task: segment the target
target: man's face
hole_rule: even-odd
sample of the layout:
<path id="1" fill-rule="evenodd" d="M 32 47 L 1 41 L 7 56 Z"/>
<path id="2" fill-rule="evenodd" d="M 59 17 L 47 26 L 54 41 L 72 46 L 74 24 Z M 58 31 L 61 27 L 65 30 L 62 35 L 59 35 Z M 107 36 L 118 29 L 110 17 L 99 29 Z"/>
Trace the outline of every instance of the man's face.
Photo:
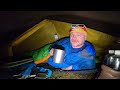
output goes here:
<path id="1" fill-rule="evenodd" d="M 83 46 L 84 43 L 86 39 L 85 34 L 84 34 L 80 32 L 70 32 L 70 41 L 72 45 L 73 48 L 78 48 L 82 46 Z"/>

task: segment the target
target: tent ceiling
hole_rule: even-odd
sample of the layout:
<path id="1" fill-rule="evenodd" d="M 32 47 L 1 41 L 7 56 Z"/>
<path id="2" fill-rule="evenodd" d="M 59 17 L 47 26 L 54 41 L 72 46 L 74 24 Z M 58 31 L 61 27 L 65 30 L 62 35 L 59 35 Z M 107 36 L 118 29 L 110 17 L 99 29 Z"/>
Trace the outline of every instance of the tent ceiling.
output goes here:
<path id="1" fill-rule="evenodd" d="M 73 23 L 85 23 L 86 25 L 87 26 L 100 31 L 116 36 L 120 36 L 120 29 L 119 31 L 120 25 L 120 19 L 119 21 L 120 15 L 120 11 L 0 11 L 0 35 L 8 35 L 11 39 L 15 38 L 13 36 L 17 37 L 19 35 L 25 31 L 26 30 L 30 28 L 41 21 L 47 18 L 50 19 L 58 20 Z"/>

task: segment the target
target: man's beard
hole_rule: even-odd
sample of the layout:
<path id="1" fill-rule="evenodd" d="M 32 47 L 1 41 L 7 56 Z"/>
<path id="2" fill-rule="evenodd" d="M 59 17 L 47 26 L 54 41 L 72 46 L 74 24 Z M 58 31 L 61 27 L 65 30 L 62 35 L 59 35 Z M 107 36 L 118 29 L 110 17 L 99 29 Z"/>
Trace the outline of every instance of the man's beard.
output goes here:
<path id="1" fill-rule="evenodd" d="M 72 44 L 72 47 L 75 48 L 79 48 L 83 46 L 85 44 L 81 44 L 75 43 L 77 44 Z"/>

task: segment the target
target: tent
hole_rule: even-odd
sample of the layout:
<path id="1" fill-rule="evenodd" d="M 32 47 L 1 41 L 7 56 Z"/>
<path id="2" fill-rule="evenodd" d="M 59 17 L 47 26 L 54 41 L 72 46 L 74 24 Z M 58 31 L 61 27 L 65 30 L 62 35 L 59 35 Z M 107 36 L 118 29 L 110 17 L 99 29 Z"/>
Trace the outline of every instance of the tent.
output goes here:
<path id="1" fill-rule="evenodd" d="M 65 37 L 69 37 L 69 31 L 72 23 L 65 22 L 54 20 L 49 19 L 45 19 L 24 32 L 15 39 L 9 43 L 9 44 L 6 49 L 6 54 L 4 54 L 9 56 L 7 57 L 11 57 L 18 56 L 28 51 L 32 51 L 37 50 L 42 47 L 46 45 L 47 44 L 53 43 L 55 41 L 55 37 L 56 33 L 58 35 L 58 39 L 64 38 Z M 99 63 L 100 65 L 101 60 L 100 62 L 99 56 L 100 58 L 104 55 L 105 51 L 107 51 L 109 47 L 113 45 L 113 43 L 117 41 L 116 37 L 110 35 L 99 31 L 88 27 L 86 26 L 88 30 L 87 40 L 92 43 L 95 48 L 96 52 L 96 54 L 98 58 L 96 58 L 96 63 Z M 29 63 L 33 62 L 33 59 L 29 58 L 27 59 L 15 61 L 12 59 L 9 60 L 8 63 L 4 65 L 5 68 L 7 64 L 7 66 L 8 72 L 10 72 L 12 74 L 17 73 L 15 72 L 19 71 L 19 68 L 23 70 L 24 69 L 29 65 Z M 11 68 L 13 69 L 11 72 Z M 5 78 L 7 78 L 6 75 Z M 41 63 L 44 64 L 46 63 Z M 10 76 L 9 74 L 8 77 Z M 15 60 L 17 60 L 16 58 Z M 9 69 L 10 67 L 10 71 Z M 18 66 L 20 67 L 17 67 Z M 84 77 L 84 74 L 83 75 Z"/>
<path id="2" fill-rule="evenodd" d="M 27 30 L 22 34 L 19 36 L 9 44 L 8 55 L 11 56 L 18 55 L 23 53 L 27 51 L 30 51 L 35 50 L 42 47 L 43 46 L 47 44 L 51 43 L 55 41 L 54 35 L 57 34 L 59 38 L 60 39 L 66 37 L 70 36 L 69 35 L 70 25 L 74 23 L 70 23 L 58 21 L 54 20 L 46 19 L 44 20 Z M 112 45 L 116 40 L 116 37 L 110 35 L 99 31 L 88 27 L 87 26 L 88 30 L 88 35 L 87 40 L 92 43 L 95 48 L 96 52 L 97 52 L 97 56 L 101 56 L 104 53 L 105 49 L 106 49 Z"/>

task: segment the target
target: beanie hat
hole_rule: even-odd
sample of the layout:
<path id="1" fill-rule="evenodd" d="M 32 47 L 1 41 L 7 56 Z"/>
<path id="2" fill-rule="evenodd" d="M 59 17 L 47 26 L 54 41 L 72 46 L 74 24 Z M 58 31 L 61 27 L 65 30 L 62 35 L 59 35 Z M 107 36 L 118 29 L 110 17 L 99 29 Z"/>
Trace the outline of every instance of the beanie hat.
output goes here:
<path id="1" fill-rule="evenodd" d="M 84 36 L 87 36 L 87 27 L 86 29 L 85 25 L 82 24 L 84 26 L 80 26 L 82 25 L 80 24 L 72 24 L 70 32 L 81 32 L 86 35 Z"/>

